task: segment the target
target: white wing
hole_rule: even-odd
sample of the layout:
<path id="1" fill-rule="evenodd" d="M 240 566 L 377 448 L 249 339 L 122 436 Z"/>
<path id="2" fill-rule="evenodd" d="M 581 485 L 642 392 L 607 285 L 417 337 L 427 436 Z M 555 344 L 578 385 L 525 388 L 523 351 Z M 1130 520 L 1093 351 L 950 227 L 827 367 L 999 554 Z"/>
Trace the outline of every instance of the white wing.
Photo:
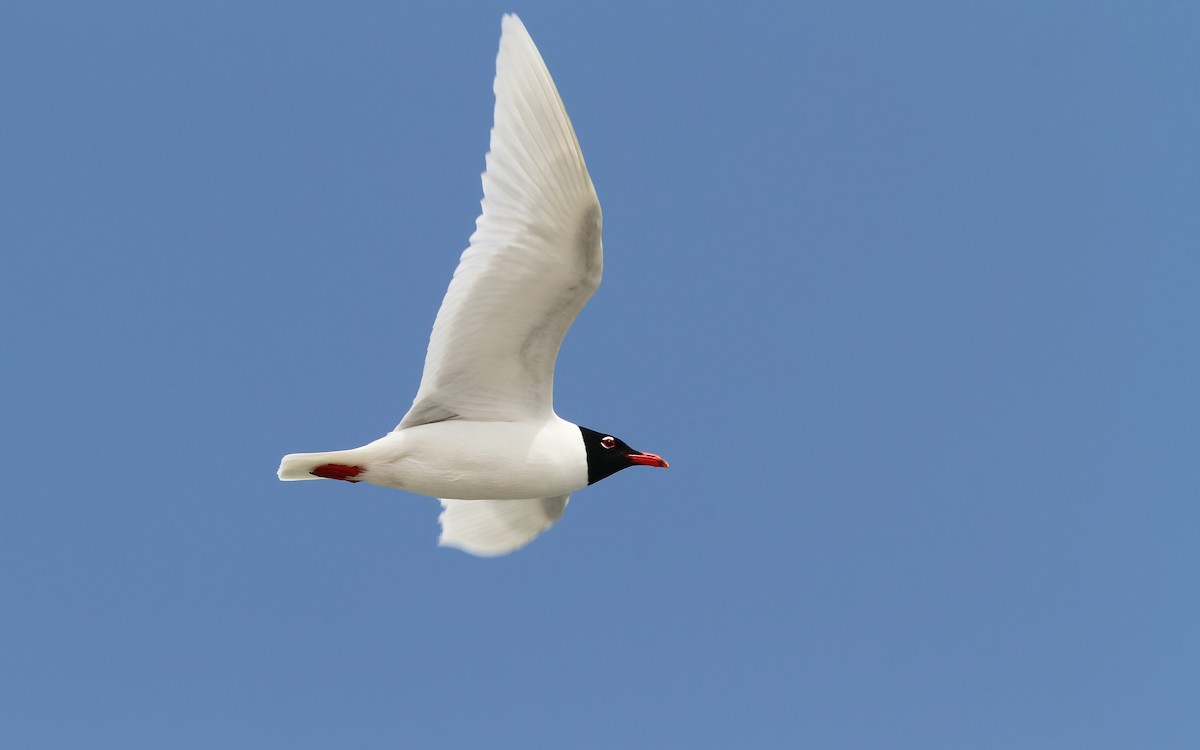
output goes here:
<path id="1" fill-rule="evenodd" d="M 443 529 L 438 545 L 457 548 L 474 555 L 487 557 L 504 555 L 524 546 L 557 521 L 562 515 L 569 499 L 569 495 L 540 499 L 508 500 L 464 500 L 440 499 L 444 509 L 438 519 Z"/>
<path id="2" fill-rule="evenodd" d="M 434 324 L 420 387 L 412 407 L 396 429 L 455 418 L 489 421 L 510 421 L 548 416 L 552 411 L 553 371 L 559 347 L 571 323 L 598 286 L 602 273 L 601 212 L 574 130 L 540 54 L 517 16 L 504 16 L 494 89 L 496 97 L 495 118 L 483 181 L 482 211 L 468 249 L 463 253 Z"/>

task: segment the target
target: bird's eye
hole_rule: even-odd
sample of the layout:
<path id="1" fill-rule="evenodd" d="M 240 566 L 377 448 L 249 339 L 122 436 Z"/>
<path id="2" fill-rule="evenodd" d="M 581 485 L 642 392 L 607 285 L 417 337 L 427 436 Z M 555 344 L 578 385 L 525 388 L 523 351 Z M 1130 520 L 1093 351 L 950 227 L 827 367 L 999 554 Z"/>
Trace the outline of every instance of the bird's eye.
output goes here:
<path id="1" fill-rule="evenodd" d="M 616 439 L 611 436 L 605 436 L 599 441 L 603 448 L 610 449 L 616 446 Z"/>

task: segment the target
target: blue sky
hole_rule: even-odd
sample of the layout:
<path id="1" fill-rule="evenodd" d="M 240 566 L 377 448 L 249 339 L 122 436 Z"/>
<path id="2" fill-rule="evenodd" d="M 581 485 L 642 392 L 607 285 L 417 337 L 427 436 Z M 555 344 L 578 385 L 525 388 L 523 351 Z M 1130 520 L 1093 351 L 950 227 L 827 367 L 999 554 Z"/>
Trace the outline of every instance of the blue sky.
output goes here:
<path id="1" fill-rule="evenodd" d="M 15 748 L 780 747 L 853 748 L 1191 748 L 1200 745 L 1199 398 L 1200 134 L 1200 11 L 1194 3 L 1015 2 L 625 3 L 17 3 L 0 8 L 0 215 L 4 488 L 0 511 L 0 744 Z M 501 12 L 520 12 L 563 93 L 605 210 L 606 280 L 569 335 L 558 364 L 558 413 L 670 459 L 670 471 L 630 470 L 578 494 L 561 523 L 523 552 L 489 561 L 436 547 L 436 502 L 370 486 L 275 481 L 282 453 L 358 446 L 392 428 L 412 400 L 435 310 L 477 215 Z"/>

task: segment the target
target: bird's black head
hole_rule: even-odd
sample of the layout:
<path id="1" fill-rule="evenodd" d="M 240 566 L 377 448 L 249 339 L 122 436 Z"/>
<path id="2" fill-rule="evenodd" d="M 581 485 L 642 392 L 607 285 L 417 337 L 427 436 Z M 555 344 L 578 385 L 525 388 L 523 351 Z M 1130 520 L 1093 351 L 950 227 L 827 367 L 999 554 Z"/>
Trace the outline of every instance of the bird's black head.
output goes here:
<path id="1" fill-rule="evenodd" d="M 645 465 L 665 468 L 669 466 L 665 460 L 655 454 L 638 452 L 619 439 L 609 435 L 580 427 L 586 451 L 588 471 L 588 485 L 593 484 L 625 468 L 635 465 Z"/>

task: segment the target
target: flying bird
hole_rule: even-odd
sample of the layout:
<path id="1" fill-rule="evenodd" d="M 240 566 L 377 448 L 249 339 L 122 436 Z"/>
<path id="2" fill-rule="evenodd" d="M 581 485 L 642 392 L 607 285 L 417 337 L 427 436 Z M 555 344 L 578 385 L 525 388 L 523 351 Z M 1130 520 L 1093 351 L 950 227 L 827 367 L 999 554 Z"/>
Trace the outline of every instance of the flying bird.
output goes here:
<path id="1" fill-rule="evenodd" d="M 371 483 L 439 498 L 442 505 L 440 544 L 481 556 L 503 555 L 526 545 L 560 518 L 572 493 L 633 465 L 668 467 L 659 455 L 636 451 L 615 436 L 564 421 L 554 412 L 552 395 L 555 360 L 567 330 L 600 283 L 602 271 L 601 210 L 576 135 L 549 72 L 521 20 L 512 14 L 503 17 L 494 88 L 496 102 L 483 182 L 482 212 L 437 314 L 426 355 L 422 379 L 411 408 L 392 432 L 362 447 L 339 451 L 285 455 L 277 472 L 281 481 L 327 479 Z"/>

